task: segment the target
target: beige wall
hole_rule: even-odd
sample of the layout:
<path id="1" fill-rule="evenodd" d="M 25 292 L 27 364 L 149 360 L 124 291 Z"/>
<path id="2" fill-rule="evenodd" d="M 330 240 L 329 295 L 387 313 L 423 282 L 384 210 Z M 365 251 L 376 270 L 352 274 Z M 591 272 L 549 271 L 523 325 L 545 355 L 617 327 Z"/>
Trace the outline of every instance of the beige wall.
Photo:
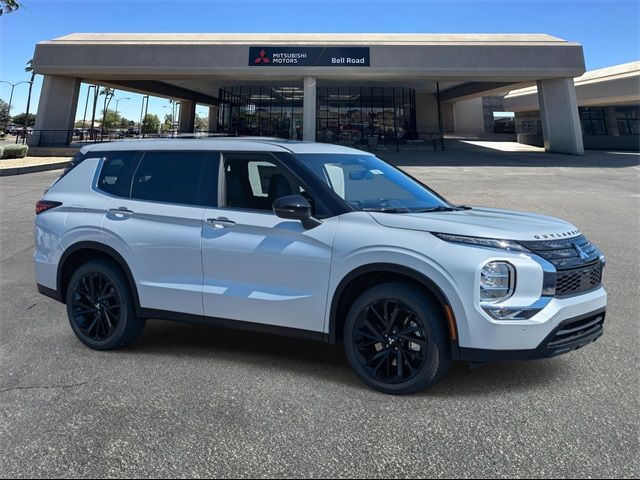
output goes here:
<path id="1" fill-rule="evenodd" d="M 438 109 L 436 96 L 432 94 L 422 94 L 416 93 L 415 97 L 416 109 L 416 126 L 418 133 L 439 133 L 438 116 Z"/>
<path id="2" fill-rule="evenodd" d="M 477 135 L 485 133 L 483 107 L 483 101 L 481 97 L 473 98 L 474 99 L 465 100 L 454 103 L 455 133 L 465 135 Z"/>

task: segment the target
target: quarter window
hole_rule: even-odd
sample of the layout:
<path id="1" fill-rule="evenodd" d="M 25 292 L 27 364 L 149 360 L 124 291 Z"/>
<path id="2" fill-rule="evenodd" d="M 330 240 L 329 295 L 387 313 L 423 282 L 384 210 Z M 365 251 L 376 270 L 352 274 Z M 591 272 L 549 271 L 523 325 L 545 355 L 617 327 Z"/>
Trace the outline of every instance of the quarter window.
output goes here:
<path id="1" fill-rule="evenodd" d="M 98 188 L 103 191 L 113 195 L 124 197 L 129 197 L 131 186 L 131 179 L 137 165 L 138 152 L 108 152 L 100 155 L 105 157 L 104 163 L 98 179 Z"/>

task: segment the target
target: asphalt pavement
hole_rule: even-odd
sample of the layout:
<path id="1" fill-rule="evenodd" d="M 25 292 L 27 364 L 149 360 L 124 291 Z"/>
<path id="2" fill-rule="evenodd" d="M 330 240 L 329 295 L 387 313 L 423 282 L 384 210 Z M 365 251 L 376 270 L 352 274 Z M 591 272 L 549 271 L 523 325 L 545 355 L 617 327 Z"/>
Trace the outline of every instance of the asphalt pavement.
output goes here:
<path id="1" fill-rule="evenodd" d="M 74 337 L 67 320 L 64 306 L 36 293 L 33 269 L 32 209 L 44 190 L 61 172 L 55 171 L 0 178 L 0 477 L 327 477 L 639 477 L 640 278 L 640 170 L 638 156 L 592 152 L 583 157 L 505 153 L 473 148 L 461 152 L 416 152 L 386 155 L 456 203 L 519 209 L 559 216 L 576 224 L 605 252 L 608 261 L 604 283 L 610 295 L 605 335 L 595 343 L 576 352 L 549 360 L 488 365 L 474 370 L 456 363 L 444 381 L 427 392 L 407 397 L 386 396 L 366 388 L 351 371 L 341 348 L 288 338 L 151 320 L 139 342 L 121 351 L 91 352 Z"/>

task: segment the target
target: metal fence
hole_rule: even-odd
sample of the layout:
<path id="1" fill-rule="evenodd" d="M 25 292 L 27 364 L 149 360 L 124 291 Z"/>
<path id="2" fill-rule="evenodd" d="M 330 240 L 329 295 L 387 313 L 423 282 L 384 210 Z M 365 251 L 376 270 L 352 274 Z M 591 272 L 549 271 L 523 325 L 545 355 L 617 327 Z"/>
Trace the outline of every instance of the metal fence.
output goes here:
<path id="1" fill-rule="evenodd" d="M 25 135 L 21 132 L 16 138 L 16 143 L 28 144 L 33 147 L 81 147 L 85 145 L 95 143 L 147 138 L 198 138 L 221 137 L 242 137 L 238 135 L 222 133 L 185 133 L 145 134 L 141 135 L 133 132 L 116 132 L 86 131 L 75 129 L 73 130 L 31 130 Z M 345 136 L 328 143 L 335 143 L 359 149 L 372 151 L 389 150 L 401 151 L 408 150 L 444 150 L 444 138 L 439 133 L 427 132 L 422 132 L 409 139 L 404 137 L 389 135 L 372 136 L 363 138 L 359 142 L 349 141 Z M 324 139 L 318 138 L 319 142 Z"/>

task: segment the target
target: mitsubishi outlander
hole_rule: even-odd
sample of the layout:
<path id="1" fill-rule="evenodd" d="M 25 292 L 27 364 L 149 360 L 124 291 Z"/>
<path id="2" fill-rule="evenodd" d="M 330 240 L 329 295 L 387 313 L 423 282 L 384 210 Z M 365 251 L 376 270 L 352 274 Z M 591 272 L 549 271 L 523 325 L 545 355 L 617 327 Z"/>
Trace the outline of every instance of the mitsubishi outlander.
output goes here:
<path id="1" fill-rule="evenodd" d="M 34 259 L 39 292 L 65 303 L 71 327 L 81 342 L 93 349 L 106 350 L 128 345 L 140 335 L 147 319 L 166 319 L 277 333 L 342 344 L 354 372 L 369 386 L 386 393 L 405 394 L 425 389 L 443 378 L 452 361 L 485 362 L 553 357 L 582 347 L 602 336 L 607 296 L 601 285 L 604 257 L 576 226 L 552 217 L 500 209 L 454 205 L 412 177 L 367 152 L 334 145 L 277 140 L 224 138 L 220 139 L 140 140 L 84 146 L 68 171 L 48 189 L 36 206 Z"/>

